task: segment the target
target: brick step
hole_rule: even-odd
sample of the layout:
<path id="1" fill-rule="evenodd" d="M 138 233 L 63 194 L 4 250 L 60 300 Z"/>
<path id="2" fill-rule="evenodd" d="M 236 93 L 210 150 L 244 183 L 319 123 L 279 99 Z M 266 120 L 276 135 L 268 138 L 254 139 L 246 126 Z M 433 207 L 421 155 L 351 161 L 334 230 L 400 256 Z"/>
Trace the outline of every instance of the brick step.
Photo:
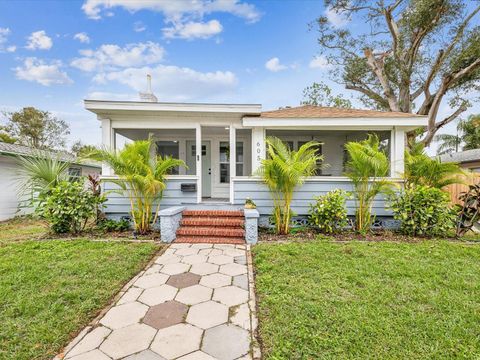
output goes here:
<path id="1" fill-rule="evenodd" d="M 241 228 L 224 228 L 212 227 L 190 226 L 182 226 L 177 229 L 177 235 L 196 236 L 210 236 L 233 237 L 245 237 L 245 231 Z"/>
<path id="2" fill-rule="evenodd" d="M 223 227 L 244 227 L 244 219 L 242 218 L 218 217 L 220 218 L 201 216 L 203 217 L 190 217 L 182 218 L 181 225 L 184 226 L 202 226 Z"/>
<path id="3" fill-rule="evenodd" d="M 240 237 L 222 237 L 200 236 L 178 236 L 174 242 L 177 243 L 199 243 L 222 244 L 245 244 L 245 239 Z"/>
<path id="4" fill-rule="evenodd" d="M 244 216 L 244 212 L 240 210 L 184 210 L 182 214 L 184 218 L 185 217 L 195 216 L 198 217 L 239 217 L 243 218 Z"/>

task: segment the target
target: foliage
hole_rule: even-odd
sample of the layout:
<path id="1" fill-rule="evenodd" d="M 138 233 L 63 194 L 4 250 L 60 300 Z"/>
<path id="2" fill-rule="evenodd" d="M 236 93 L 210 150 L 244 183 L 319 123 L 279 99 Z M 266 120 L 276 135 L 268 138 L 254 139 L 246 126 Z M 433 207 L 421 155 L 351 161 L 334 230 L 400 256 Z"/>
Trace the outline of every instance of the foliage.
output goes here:
<path id="1" fill-rule="evenodd" d="M 17 139 L 11 136 L 5 131 L 5 127 L 4 126 L 0 126 L 0 141 L 5 143 L 12 144 L 16 142 L 17 140 Z"/>
<path id="2" fill-rule="evenodd" d="M 353 195 L 356 203 L 355 224 L 355 228 L 359 233 L 364 234 L 369 231 L 374 219 L 372 215 L 372 205 L 375 198 L 378 194 L 389 192 L 392 186 L 392 182 L 384 178 L 389 175 L 390 166 L 389 160 L 385 152 L 381 149 L 381 145 L 378 136 L 374 134 L 369 134 L 367 139 L 359 142 L 348 142 L 345 145 L 349 158 L 346 175 L 351 179 L 354 189 Z"/>
<path id="3" fill-rule="evenodd" d="M 479 87 L 480 71 L 480 28 L 478 24 L 480 5 L 476 2 L 457 0 L 388 0 L 382 1 L 360 0 L 325 0 L 327 11 L 316 20 L 320 55 L 325 57 L 331 67 L 331 78 L 357 94 L 364 105 L 374 109 L 412 113 L 428 116 L 428 125 L 423 131 L 422 143 L 429 145 L 436 132 L 468 109 L 476 99 L 471 97 Z M 440 118 L 439 110 L 447 104 L 454 110 L 444 118 Z M 351 21 L 364 23 L 363 28 L 344 26 Z"/>
<path id="4" fill-rule="evenodd" d="M 480 184 L 470 185 L 468 191 L 460 193 L 459 200 L 463 202 L 461 209 L 458 215 L 458 219 L 456 233 L 457 236 L 463 236 L 477 224 L 480 220 Z"/>
<path id="5" fill-rule="evenodd" d="M 89 174 L 87 177 L 88 187 L 89 185 L 90 190 L 95 197 L 99 198 L 102 196 L 101 183 L 100 176 L 97 174 Z M 102 218 L 102 214 L 101 203 L 102 202 L 98 201 L 95 217 L 95 223 L 99 224 L 99 222 Z"/>
<path id="6" fill-rule="evenodd" d="M 83 181 L 77 181 L 73 182 L 67 181 L 62 181 L 47 194 L 43 195 L 44 198 L 41 204 L 36 210 L 41 217 L 48 221 L 53 232 L 58 233 L 65 233 L 69 232 L 76 234 L 83 230 L 90 219 L 96 215 L 97 207 L 101 204 L 106 201 L 105 197 L 95 195 L 89 189 L 85 189 Z"/>
<path id="7" fill-rule="evenodd" d="M 411 236 L 426 236 L 430 237 L 437 236 L 446 236 L 450 231 L 454 229 L 456 217 L 455 212 L 451 207 L 448 194 L 439 189 L 426 186 L 407 186 L 403 191 L 395 196 L 391 200 L 391 208 L 394 214 L 394 218 L 401 221 L 400 233 Z"/>
<path id="8" fill-rule="evenodd" d="M 438 157 L 432 158 L 426 154 L 423 143 L 413 143 L 410 147 L 405 150 L 405 171 L 404 176 L 406 185 L 423 185 L 441 189 L 442 188 L 448 185 L 462 182 L 463 171 L 457 163 L 447 162 L 449 163 L 442 163 Z"/>
<path id="9" fill-rule="evenodd" d="M 457 135 L 449 134 L 439 134 L 435 136 L 435 140 L 440 143 L 436 154 L 440 155 L 454 152 L 458 152 L 461 146 L 462 151 L 480 148 L 480 128 L 479 123 L 480 119 L 480 115 L 471 115 L 467 120 L 461 121 L 457 124 Z"/>
<path id="10" fill-rule="evenodd" d="M 256 209 L 256 205 L 254 201 L 250 198 L 248 196 L 245 201 L 245 208 L 250 209 Z"/>
<path id="11" fill-rule="evenodd" d="M 126 145 L 124 149 L 117 151 L 104 148 L 93 152 L 90 157 L 100 161 L 104 161 L 114 170 L 115 174 L 119 177 L 118 181 L 110 180 L 117 184 L 130 200 L 132 218 L 134 223 L 135 230 L 141 234 L 145 234 L 151 230 L 151 224 L 156 222 L 158 212 L 163 191 L 166 187 L 166 177 L 173 168 L 180 166 L 186 166 L 182 160 L 176 159 L 169 156 L 162 157 L 158 155 L 152 156 L 152 146 L 156 146 L 151 139 L 146 140 L 140 140 Z"/>
<path id="12" fill-rule="evenodd" d="M 305 88 L 303 92 L 303 99 L 302 104 L 320 106 L 326 107 L 347 108 L 353 108 L 350 100 L 344 98 L 343 95 L 332 95 L 332 91 L 329 86 L 322 82 L 314 82 L 313 84 Z"/>
<path id="13" fill-rule="evenodd" d="M 318 154 L 317 150 L 320 143 L 313 141 L 309 142 L 303 145 L 296 151 L 290 150 L 288 146 L 279 139 L 275 137 L 268 137 L 266 141 L 267 147 L 267 158 L 262 161 L 262 165 L 258 172 L 269 189 L 272 195 L 274 204 L 274 210 L 273 215 L 277 234 L 288 234 L 290 229 L 291 215 L 292 217 L 291 205 L 294 189 L 299 185 L 303 184 L 304 178 L 314 174 L 318 167 L 317 162 L 323 160 L 322 156 Z"/>
<path id="14" fill-rule="evenodd" d="M 102 231 L 109 232 L 121 232 L 129 230 L 130 226 L 130 222 L 126 219 L 123 218 L 119 220 L 118 221 L 113 219 L 103 219 L 99 222 L 98 226 Z"/>
<path id="15" fill-rule="evenodd" d="M 96 151 L 97 149 L 96 147 L 92 145 L 84 144 L 79 140 L 78 139 L 71 147 L 71 151 L 76 157 L 80 158 L 88 156 L 91 153 Z"/>
<path id="16" fill-rule="evenodd" d="M 8 119 L 7 123 L 4 129 L 8 135 L 13 138 L 18 139 L 18 143 L 40 149 L 53 149 L 60 148 L 65 146 L 65 138 L 70 132 L 68 124 L 63 120 L 57 118 L 47 111 L 39 110 L 33 107 L 26 107 L 21 110 L 14 112 L 4 112 L 4 116 Z"/>
<path id="17" fill-rule="evenodd" d="M 309 217 L 310 223 L 318 228 L 323 232 L 328 233 L 335 233 L 347 226 L 348 222 L 347 218 L 346 199 L 352 195 L 340 189 L 335 189 L 322 196 L 315 197 L 316 202 L 314 204 L 310 204 Z"/>

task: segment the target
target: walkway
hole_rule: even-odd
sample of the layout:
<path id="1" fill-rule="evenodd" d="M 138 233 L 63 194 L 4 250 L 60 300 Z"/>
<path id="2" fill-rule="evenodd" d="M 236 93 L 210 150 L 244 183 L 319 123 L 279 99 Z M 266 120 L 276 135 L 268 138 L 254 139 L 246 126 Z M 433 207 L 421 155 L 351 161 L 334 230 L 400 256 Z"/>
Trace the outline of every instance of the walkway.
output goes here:
<path id="1" fill-rule="evenodd" d="M 252 281 L 251 266 L 247 266 L 248 253 L 245 245 L 199 244 L 172 244 L 148 269 L 138 275 L 113 307 L 109 309 L 96 326 L 86 329 L 67 347 L 65 359 L 74 360 L 107 360 L 114 359 L 137 360 L 159 360 L 168 359 L 199 360 L 218 359 L 222 360 L 251 359 L 258 357 L 257 351 L 252 345 L 252 328 L 255 328 L 256 320 L 251 309 L 255 310 Z"/>

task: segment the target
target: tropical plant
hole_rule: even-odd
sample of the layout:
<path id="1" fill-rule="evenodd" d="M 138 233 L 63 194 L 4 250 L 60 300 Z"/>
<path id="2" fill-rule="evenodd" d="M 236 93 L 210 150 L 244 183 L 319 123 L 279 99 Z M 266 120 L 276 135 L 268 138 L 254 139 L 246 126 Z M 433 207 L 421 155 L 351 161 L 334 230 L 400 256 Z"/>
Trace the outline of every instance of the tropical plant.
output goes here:
<path id="1" fill-rule="evenodd" d="M 458 215 L 456 234 L 458 236 L 462 236 L 470 230 L 476 226 L 480 221 L 480 183 L 478 184 L 470 185 L 468 191 L 460 193 L 459 200 L 463 202 L 461 209 Z"/>
<path id="2" fill-rule="evenodd" d="M 480 119 L 480 115 L 470 115 L 468 119 L 460 121 L 457 125 L 457 134 L 439 134 L 435 136 L 435 140 L 440 143 L 436 153 L 440 155 L 453 152 L 458 152 L 461 147 L 462 151 L 480 148 L 480 128 L 479 124 Z"/>
<path id="3" fill-rule="evenodd" d="M 413 143 L 405 151 L 405 168 L 404 177 L 406 185 L 423 185 L 441 189 L 449 184 L 462 183 L 462 178 L 465 174 L 458 164 L 450 162 L 444 163 L 437 157 L 432 158 L 426 154 L 423 143 Z"/>
<path id="4" fill-rule="evenodd" d="M 119 180 L 108 180 L 116 183 L 124 194 L 129 198 L 133 223 L 136 231 L 141 234 L 145 234 L 151 230 L 151 225 L 156 222 L 158 212 L 163 191 L 166 187 L 166 176 L 175 168 L 179 166 L 186 166 L 182 160 L 176 159 L 169 156 L 163 157 L 159 155 L 152 156 L 154 143 L 150 137 L 148 140 L 140 140 L 126 145 L 121 151 L 111 150 L 105 148 L 91 152 L 90 157 L 106 163 L 113 169 Z"/>
<path id="5" fill-rule="evenodd" d="M 317 162 L 322 161 L 323 157 L 318 154 L 318 147 L 320 143 L 313 141 L 307 143 L 303 145 L 296 151 L 290 150 L 288 146 L 279 139 L 275 137 L 268 137 L 266 141 L 267 147 L 267 158 L 262 161 L 262 165 L 258 172 L 269 189 L 273 198 L 274 208 L 273 217 L 277 234 L 288 234 L 290 230 L 290 225 L 292 213 L 291 206 L 294 189 L 303 183 L 305 178 L 314 174 L 318 167 Z"/>
<path id="6" fill-rule="evenodd" d="M 346 165 L 347 170 L 346 175 L 351 179 L 354 189 L 353 195 L 356 203 L 355 224 L 355 230 L 362 234 L 368 232 L 374 219 L 372 215 L 372 205 L 375 197 L 381 193 L 386 193 L 390 191 L 393 183 L 384 177 L 388 176 L 390 168 L 389 160 L 385 152 L 381 148 L 380 140 L 376 134 L 369 134 L 367 139 L 362 141 L 345 143 L 345 147 L 349 158 Z"/>
<path id="7" fill-rule="evenodd" d="M 347 198 L 351 198 L 351 194 L 340 189 L 335 189 L 322 196 L 315 197 L 315 203 L 310 204 L 309 215 L 309 219 L 310 223 L 321 231 L 327 233 L 334 233 L 343 228 L 348 224 L 346 202 Z"/>
<path id="8" fill-rule="evenodd" d="M 130 224 L 129 220 L 123 218 L 119 220 L 109 219 L 102 219 L 98 224 L 99 229 L 106 232 L 111 232 L 115 231 L 120 232 L 126 231 L 130 228 Z"/>
<path id="9" fill-rule="evenodd" d="M 436 188 L 425 186 L 407 186 L 402 192 L 391 198 L 391 208 L 394 215 L 394 219 L 401 221 L 400 232 L 406 235 L 413 236 L 444 236 L 454 229 L 455 225 L 456 215 L 455 211 L 451 206 L 448 194 Z"/>

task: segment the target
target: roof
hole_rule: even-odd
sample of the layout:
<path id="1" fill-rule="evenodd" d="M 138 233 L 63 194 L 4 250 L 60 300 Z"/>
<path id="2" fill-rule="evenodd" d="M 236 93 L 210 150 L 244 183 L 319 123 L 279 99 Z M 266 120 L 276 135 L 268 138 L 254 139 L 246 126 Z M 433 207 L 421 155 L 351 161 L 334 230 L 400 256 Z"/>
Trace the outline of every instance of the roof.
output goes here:
<path id="1" fill-rule="evenodd" d="M 401 118 L 424 117 L 419 115 L 400 112 L 390 112 L 359 109 L 349 109 L 330 107 L 324 107 L 312 105 L 301 105 L 303 106 L 281 108 L 281 109 L 262 112 L 260 116 L 262 118 Z"/>
<path id="2" fill-rule="evenodd" d="M 471 150 L 468 150 L 460 152 L 453 153 L 441 155 L 440 158 L 442 162 L 453 162 L 462 163 L 476 161 L 480 161 L 480 149 L 475 149 Z"/>
<path id="3" fill-rule="evenodd" d="M 63 161 L 82 165 L 101 168 L 101 165 L 96 162 L 81 162 L 73 155 L 69 153 L 65 152 L 56 152 L 52 151 L 40 150 L 27 146 L 16 144 L 5 143 L 0 141 L 0 154 L 4 154 L 20 156 L 36 156 L 40 153 L 51 156 L 56 157 Z"/>

